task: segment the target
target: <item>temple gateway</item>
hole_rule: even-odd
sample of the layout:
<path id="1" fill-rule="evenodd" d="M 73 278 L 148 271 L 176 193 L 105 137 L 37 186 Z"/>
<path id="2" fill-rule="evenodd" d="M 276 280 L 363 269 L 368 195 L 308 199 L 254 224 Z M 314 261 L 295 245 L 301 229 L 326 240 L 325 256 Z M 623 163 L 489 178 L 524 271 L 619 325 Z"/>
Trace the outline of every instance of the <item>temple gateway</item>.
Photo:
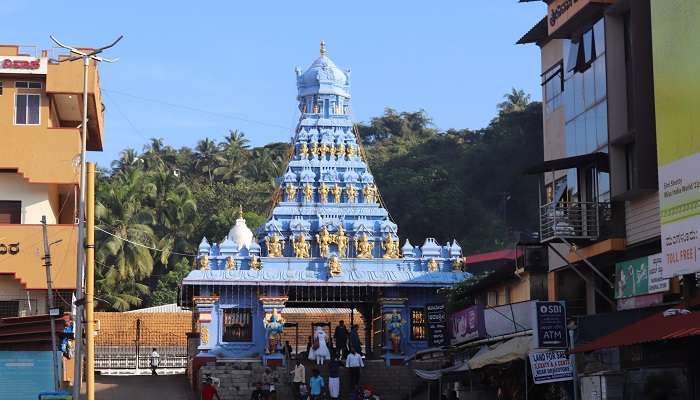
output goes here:
<path id="1" fill-rule="evenodd" d="M 444 303 L 439 291 L 469 276 L 461 270 L 461 248 L 456 242 L 441 244 L 429 237 L 418 247 L 406 240 L 401 247 L 397 227 L 383 205 L 350 116 L 350 71 L 339 69 L 328 56 L 322 41 L 320 55 L 306 71 L 296 68 L 300 118 L 293 141 L 294 151 L 282 177 L 271 216 L 254 234 L 246 225 L 242 212 L 228 235 L 217 244 L 203 237 L 198 249 L 197 267 L 182 281 L 179 303 L 195 311 L 200 334 L 199 357 L 234 359 L 262 358 L 268 364 L 281 363 L 280 344 L 283 337 L 299 350 L 306 350 L 308 335 L 297 334 L 303 327 L 298 310 L 346 310 L 345 323 L 351 326 L 362 320 L 359 336 L 366 357 L 384 357 L 389 366 L 428 346 L 427 305 Z M 310 324 L 325 330 L 327 337 L 332 337 L 333 324 L 322 318 Z"/>

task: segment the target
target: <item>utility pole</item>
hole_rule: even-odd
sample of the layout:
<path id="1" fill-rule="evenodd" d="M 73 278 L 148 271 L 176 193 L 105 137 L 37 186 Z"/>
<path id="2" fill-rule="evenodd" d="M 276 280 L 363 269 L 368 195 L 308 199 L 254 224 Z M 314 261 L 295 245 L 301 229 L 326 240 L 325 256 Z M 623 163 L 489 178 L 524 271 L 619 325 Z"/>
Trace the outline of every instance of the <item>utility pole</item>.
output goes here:
<path id="1" fill-rule="evenodd" d="M 87 116 L 88 100 L 88 81 L 90 60 L 97 62 L 104 61 L 110 63 L 116 62 L 118 59 L 107 59 L 97 55 L 116 45 L 124 36 L 119 36 L 115 41 L 108 45 L 88 52 L 63 44 L 50 34 L 51 40 L 58 46 L 70 51 L 74 56 L 60 61 L 72 62 L 83 59 L 83 106 L 81 130 L 80 175 L 80 193 L 78 219 L 77 266 L 76 283 L 76 293 L 77 311 L 74 317 L 75 337 L 75 361 L 73 391 L 73 398 L 78 399 L 80 395 L 80 388 L 82 381 L 82 370 L 81 365 L 82 361 L 83 319 L 83 288 L 85 253 L 85 218 L 86 176 L 86 149 L 88 120 Z"/>
<path id="2" fill-rule="evenodd" d="M 94 315 L 94 254 L 95 242 L 94 238 L 95 206 L 95 164 L 91 162 L 87 164 L 87 191 L 86 224 L 87 228 L 86 233 L 86 288 L 85 292 L 86 322 L 86 388 L 87 400 L 95 400 L 95 395 L 94 369 L 95 349 L 94 324 L 95 320 Z"/>
<path id="3" fill-rule="evenodd" d="M 58 370 L 57 349 L 57 339 L 55 329 L 55 321 L 51 311 L 54 307 L 54 301 L 52 288 L 51 267 L 52 266 L 50 252 L 50 248 L 48 240 L 48 232 L 46 215 L 44 215 L 41 220 L 43 232 L 44 256 L 44 266 L 46 267 L 46 271 L 48 295 L 48 304 L 51 335 L 51 342 L 53 362 L 54 391 L 58 391 L 60 386 Z"/>

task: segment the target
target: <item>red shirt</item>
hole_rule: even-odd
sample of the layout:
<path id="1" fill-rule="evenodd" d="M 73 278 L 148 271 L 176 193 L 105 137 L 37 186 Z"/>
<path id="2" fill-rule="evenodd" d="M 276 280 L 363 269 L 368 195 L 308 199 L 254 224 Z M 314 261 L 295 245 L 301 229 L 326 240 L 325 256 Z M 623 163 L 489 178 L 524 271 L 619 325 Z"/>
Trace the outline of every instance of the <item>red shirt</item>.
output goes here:
<path id="1" fill-rule="evenodd" d="M 215 394 L 218 394 L 216 388 L 213 386 L 208 384 L 203 387 L 201 392 L 202 398 L 202 400 L 211 400 L 213 399 Z"/>

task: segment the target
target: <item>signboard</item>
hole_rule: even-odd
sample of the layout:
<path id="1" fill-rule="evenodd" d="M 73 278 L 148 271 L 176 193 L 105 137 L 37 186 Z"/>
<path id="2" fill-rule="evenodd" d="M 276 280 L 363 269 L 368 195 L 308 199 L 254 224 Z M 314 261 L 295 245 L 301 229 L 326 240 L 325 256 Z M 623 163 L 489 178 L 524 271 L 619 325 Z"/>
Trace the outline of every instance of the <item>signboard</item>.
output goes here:
<path id="1" fill-rule="evenodd" d="M 533 327 L 535 343 L 535 348 L 567 348 L 567 341 L 568 333 L 567 329 L 566 310 L 564 302 L 552 301 L 537 301 L 532 304 L 535 308 L 533 315 Z"/>
<path id="2" fill-rule="evenodd" d="M 655 108 L 660 210 L 663 276 L 668 278 L 700 271 L 698 256 L 700 249 L 700 136 L 697 112 L 697 94 L 700 89 L 700 82 L 697 78 L 697 72 L 700 68 L 700 26 L 697 22 L 697 17 L 700 13 L 700 3 L 696 0 L 651 1 L 652 42 Z"/>
<path id="3" fill-rule="evenodd" d="M 53 378 L 53 357 L 51 351 L 0 351 L 0 399 L 36 400 L 38 393 L 48 391 L 54 389 Z"/>
<path id="4" fill-rule="evenodd" d="M 47 72 L 48 58 L 44 57 L 40 58 L 27 56 L 0 56 L 0 74 L 28 74 L 45 75 Z"/>
<path id="5" fill-rule="evenodd" d="M 548 7 L 547 20 L 548 18 L 548 34 L 552 34 L 560 28 L 585 7 L 590 4 L 612 4 L 614 0 L 554 0 L 549 2 Z"/>
<path id="6" fill-rule="evenodd" d="M 449 329 L 450 327 L 450 344 L 455 345 L 485 337 L 486 335 L 484 320 L 484 310 L 483 305 L 474 305 L 455 313 L 450 316 Z"/>
<path id="7" fill-rule="evenodd" d="M 541 384 L 562 381 L 573 380 L 573 369 L 569 358 L 565 350 L 554 350 L 545 352 L 529 353 L 529 358 L 534 384 Z"/>
<path id="8" fill-rule="evenodd" d="M 651 256 L 639 258 L 618 263 L 616 265 L 615 281 L 616 285 L 616 298 L 618 299 L 638 296 L 655 293 L 664 292 L 669 290 L 669 279 L 663 278 L 662 265 L 662 254 L 656 254 Z"/>
<path id="9" fill-rule="evenodd" d="M 448 337 L 447 322 L 446 307 L 444 303 L 440 304 L 427 304 L 426 307 L 428 341 L 428 347 L 441 347 L 449 344 Z"/>
<path id="10" fill-rule="evenodd" d="M 649 307 L 659 304 L 663 302 L 663 293 L 655 293 L 651 294 L 619 299 L 617 301 L 617 310 L 619 311 L 642 308 Z"/>

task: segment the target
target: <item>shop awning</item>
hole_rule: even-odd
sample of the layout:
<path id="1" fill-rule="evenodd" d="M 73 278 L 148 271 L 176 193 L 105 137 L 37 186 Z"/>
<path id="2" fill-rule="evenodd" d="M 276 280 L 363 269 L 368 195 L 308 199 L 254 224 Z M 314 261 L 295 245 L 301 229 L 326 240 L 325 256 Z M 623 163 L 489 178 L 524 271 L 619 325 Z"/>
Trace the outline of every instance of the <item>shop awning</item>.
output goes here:
<path id="1" fill-rule="evenodd" d="M 468 366 L 472 369 L 476 369 L 491 365 L 497 365 L 520 359 L 524 359 L 532 348 L 533 338 L 528 335 L 513 338 L 494 347 L 487 351 L 479 352 L 468 361 Z"/>
<path id="2" fill-rule="evenodd" d="M 414 369 L 414 373 L 418 376 L 423 379 L 432 381 L 439 380 L 444 376 L 452 373 L 456 373 L 465 372 L 469 370 L 469 366 L 465 363 L 461 363 L 450 367 L 437 370 L 430 370 Z"/>
<path id="3" fill-rule="evenodd" d="M 552 160 L 545 161 L 532 166 L 528 168 L 524 171 L 524 174 L 529 175 L 540 174 L 540 173 L 564 170 L 572 168 L 577 168 L 595 164 L 598 170 L 608 172 L 610 168 L 608 154 L 601 152 L 595 152 L 582 155 L 574 156 Z"/>
<path id="4" fill-rule="evenodd" d="M 575 353 L 589 352 L 600 349 L 627 346 L 644 343 L 676 339 L 693 336 L 700 336 L 700 312 L 692 312 L 685 314 L 677 314 L 666 312 L 667 316 L 663 313 L 659 313 L 617 330 L 607 335 L 588 343 L 576 347 L 570 352 Z"/>

